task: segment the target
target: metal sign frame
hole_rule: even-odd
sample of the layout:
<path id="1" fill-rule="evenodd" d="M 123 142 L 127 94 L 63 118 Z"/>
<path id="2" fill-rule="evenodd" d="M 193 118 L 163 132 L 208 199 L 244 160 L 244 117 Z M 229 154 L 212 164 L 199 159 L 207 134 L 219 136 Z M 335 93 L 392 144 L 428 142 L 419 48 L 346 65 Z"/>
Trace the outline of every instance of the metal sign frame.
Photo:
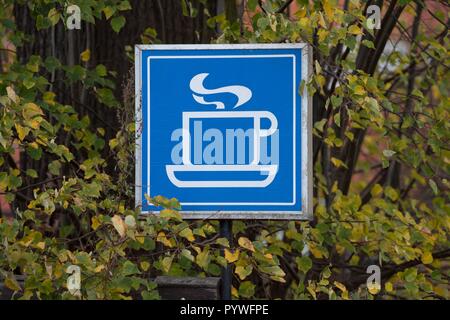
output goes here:
<path id="1" fill-rule="evenodd" d="M 180 211 L 184 219 L 253 219 L 276 220 L 312 220 L 313 203 L 312 188 L 313 190 L 312 151 L 312 98 L 308 95 L 306 87 L 301 97 L 301 189 L 302 208 L 300 212 L 296 211 L 189 211 Z M 142 54 L 144 50 L 174 50 L 178 51 L 187 50 L 235 50 L 250 49 L 254 50 L 263 49 L 300 49 L 302 54 L 301 61 L 301 79 L 306 81 L 310 78 L 310 74 L 312 70 L 312 51 L 310 45 L 303 43 L 284 43 L 282 44 L 217 44 L 183 45 L 135 45 L 135 111 L 136 115 L 135 182 L 135 199 L 136 207 L 142 207 L 142 161 L 141 157 L 142 145 L 142 129 L 143 127 L 141 69 L 142 71 Z M 160 211 L 142 211 L 141 214 L 158 214 Z"/>

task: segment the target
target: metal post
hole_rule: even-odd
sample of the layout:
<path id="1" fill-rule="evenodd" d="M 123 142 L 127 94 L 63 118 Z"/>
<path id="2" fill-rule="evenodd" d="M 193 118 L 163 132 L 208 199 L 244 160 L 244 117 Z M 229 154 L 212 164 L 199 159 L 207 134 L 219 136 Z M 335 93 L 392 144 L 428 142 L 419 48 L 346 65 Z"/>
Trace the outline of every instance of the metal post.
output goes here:
<path id="1" fill-rule="evenodd" d="M 228 263 L 226 267 L 222 268 L 221 279 L 221 300 L 231 300 L 231 292 L 232 272 L 232 268 Z M 229 242 L 232 246 L 232 220 L 220 220 L 220 236 L 226 238 Z M 224 251 L 222 248 L 222 253 L 224 256 Z"/>

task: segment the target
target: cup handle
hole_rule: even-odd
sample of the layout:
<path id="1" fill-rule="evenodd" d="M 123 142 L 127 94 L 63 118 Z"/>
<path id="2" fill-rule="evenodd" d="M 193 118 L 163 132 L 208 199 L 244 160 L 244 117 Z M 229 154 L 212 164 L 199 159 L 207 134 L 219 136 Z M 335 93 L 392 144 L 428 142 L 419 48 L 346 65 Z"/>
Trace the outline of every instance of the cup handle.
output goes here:
<path id="1" fill-rule="evenodd" d="M 261 114 L 260 118 L 260 122 L 262 118 L 266 118 L 270 120 L 271 124 L 269 129 L 259 129 L 259 136 L 262 137 L 267 137 L 274 134 L 278 128 L 278 123 L 277 119 L 273 113 L 266 111 L 265 111 Z"/>

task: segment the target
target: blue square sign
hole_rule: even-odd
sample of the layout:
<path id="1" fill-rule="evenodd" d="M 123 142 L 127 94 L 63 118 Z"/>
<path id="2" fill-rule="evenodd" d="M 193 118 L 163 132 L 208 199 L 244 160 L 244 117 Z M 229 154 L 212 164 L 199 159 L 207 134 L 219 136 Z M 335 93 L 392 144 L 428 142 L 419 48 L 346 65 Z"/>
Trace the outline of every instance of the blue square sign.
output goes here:
<path id="1" fill-rule="evenodd" d="M 249 44 L 245 45 L 136 45 L 136 103 L 137 125 L 136 170 L 136 204 L 141 207 L 143 213 L 157 213 L 160 209 L 147 201 L 145 195 L 152 197 L 160 195 L 170 198 L 175 197 L 180 201 L 184 218 L 216 219 L 311 219 L 312 202 L 311 135 L 311 103 L 306 91 L 300 92 L 302 80 L 307 80 L 309 69 L 309 47 L 303 44 Z"/>

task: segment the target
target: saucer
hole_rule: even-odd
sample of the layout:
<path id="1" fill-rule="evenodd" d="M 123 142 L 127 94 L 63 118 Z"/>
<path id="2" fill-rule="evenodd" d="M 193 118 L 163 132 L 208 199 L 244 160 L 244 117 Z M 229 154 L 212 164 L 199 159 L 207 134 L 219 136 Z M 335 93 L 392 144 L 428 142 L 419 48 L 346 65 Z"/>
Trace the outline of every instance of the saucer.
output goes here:
<path id="1" fill-rule="evenodd" d="M 251 164 L 245 165 L 201 165 L 184 164 L 180 165 L 166 165 L 166 170 L 169 180 L 176 186 L 182 188 L 235 188 L 239 187 L 258 188 L 263 188 L 271 184 L 274 179 L 278 169 L 278 165 L 255 165 Z M 222 180 L 208 180 L 208 175 L 211 179 L 217 172 L 228 172 L 232 173 L 241 172 L 260 173 L 259 177 L 264 179 L 258 180 Z M 176 174 L 181 172 L 188 173 L 201 173 L 201 180 L 195 180 L 183 181 L 176 177 Z"/>

